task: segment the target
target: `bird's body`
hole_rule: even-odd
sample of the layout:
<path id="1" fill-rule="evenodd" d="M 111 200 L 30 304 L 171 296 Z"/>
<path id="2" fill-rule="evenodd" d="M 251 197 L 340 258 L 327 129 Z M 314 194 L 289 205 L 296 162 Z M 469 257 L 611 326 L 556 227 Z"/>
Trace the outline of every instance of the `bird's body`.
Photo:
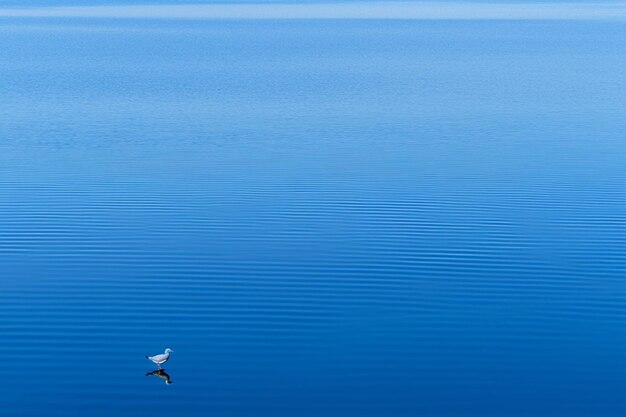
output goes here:
<path id="1" fill-rule="evenodd" d="M 170 353 L 174 351 L 168 347 L 163 354 L 160 354 L 152 356 L 146 356 L 146 358 L 157 364 L 158 368 L 160 369 L 162 364 L 168 361 L 170 356 Z"/>

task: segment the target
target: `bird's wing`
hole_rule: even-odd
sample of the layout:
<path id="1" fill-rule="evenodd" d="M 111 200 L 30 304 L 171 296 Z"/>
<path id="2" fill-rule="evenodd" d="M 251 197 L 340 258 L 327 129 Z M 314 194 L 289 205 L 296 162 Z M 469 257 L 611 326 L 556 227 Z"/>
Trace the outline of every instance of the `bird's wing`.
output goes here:
<path id="1" fill-rule="evenodd" d="M 160 355 L 156 355 L 148 358 L 150 359 L 150 360 L 158 362 L 166 359 L 168 355 L 162 354 L 158 354 Z"/>

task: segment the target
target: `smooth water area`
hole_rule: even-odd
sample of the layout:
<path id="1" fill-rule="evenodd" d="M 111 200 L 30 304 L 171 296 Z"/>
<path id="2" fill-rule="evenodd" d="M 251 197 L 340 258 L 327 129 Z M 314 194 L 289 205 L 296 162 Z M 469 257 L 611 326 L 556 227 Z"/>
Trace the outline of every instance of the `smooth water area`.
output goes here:
<path id="1" fill-rule="evenodd" d="M 623 416 L 626 411 L 626 142 L 626 23 L 565 21 L 173 21 L 82 19 L 5 19 L 0 21 L 0 334 L 2 416 L 589 416 Z M 175 350 L 165 368 L 173 383 L 146 374 L 156 368 L 143 355 L 161 353 L 167 346 Z"/>

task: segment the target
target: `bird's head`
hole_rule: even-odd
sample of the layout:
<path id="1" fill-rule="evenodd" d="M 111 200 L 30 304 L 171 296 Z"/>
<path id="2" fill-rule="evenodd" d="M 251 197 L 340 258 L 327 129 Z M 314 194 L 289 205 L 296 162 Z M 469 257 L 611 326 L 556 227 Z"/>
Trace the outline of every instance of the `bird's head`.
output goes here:
<path id="1" fill-rule="evenodd" d="M 166 348 L 165 351 L 166 354 L 174 351 L 170 348 Z"/>

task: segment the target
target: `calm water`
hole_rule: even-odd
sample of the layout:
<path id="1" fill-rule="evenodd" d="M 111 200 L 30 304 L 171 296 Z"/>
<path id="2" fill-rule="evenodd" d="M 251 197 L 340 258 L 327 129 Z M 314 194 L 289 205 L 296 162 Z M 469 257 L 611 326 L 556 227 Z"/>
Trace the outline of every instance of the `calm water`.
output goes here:
<path id="1" fill-rule="evenodd" d="M 2 416 L 623 416 L 626 412 L 626 109 L 626 24 L 594 22 L 210 21 L 6 20 L 0 20 L 0 320 Z M 155 368 L 143 356 L 174 348 L 167 370 L 173 384 L 145 374 Z"/>

